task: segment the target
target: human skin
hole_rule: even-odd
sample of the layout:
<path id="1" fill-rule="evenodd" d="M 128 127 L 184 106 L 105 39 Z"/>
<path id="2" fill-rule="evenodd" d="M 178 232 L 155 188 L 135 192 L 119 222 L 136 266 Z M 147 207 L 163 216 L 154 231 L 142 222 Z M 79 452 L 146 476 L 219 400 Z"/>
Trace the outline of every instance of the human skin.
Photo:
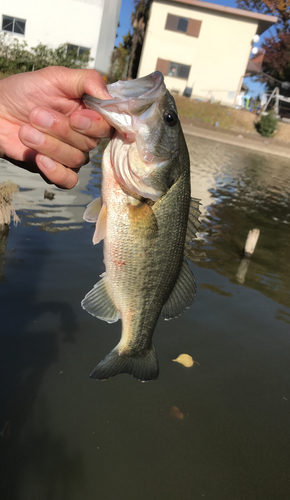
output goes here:
<path id="1" fill-rule="evenodd" d="M 78 181 L 78 172 L 81 166 L 89 162 L 89 151 L 95 148 L 101 138 L 110 137 L 112 129 L 103 118 L 94 111 L 86 109 L 81 98 L 84 93 L 103 99 L 111 98 L 107 91 L 105 83 L 101 75 L 96 70 L 69 69 L 64 67 L 52 66 L 33 72 L 13 75 L 0 80 L 0 155 L 12 163 L 33 172 L 38 172 L 47 182 L 52 183 L 62 188 L 72 189 Z"/>

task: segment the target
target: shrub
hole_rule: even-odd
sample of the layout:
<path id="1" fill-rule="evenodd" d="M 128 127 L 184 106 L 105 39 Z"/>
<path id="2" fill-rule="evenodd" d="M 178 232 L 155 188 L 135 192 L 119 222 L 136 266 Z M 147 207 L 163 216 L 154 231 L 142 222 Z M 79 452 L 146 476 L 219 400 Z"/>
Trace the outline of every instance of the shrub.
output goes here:
<path id="1" fill-rule="evenodd" d="M 260 134 L 265 137 L 269 137 L 274 133 L 278 126 L 278 121 L 275 114 L 273 110 L 271 110 L 271 111 L 266 114 L 268 115 L 263 115 L 257 125 L 257 129 Z"/>
<path id="2" fill-rule="evenodd" d="M 0 33 L 0 70 L 2 76 L 36 70 L 49 66 L 56 65 L 65 66 L 71 68 L 81 68 L 86 67 L 89 61 L 92 60 L 88 54 L 78 55 L 76 51 L 69 50 L 66 44 L 61 45 L 55 49 L 53 49 L 41 43 L 35 47 L 29 48 L 26 41 L 13 38 L 10 34 L 4 33 Z"/>

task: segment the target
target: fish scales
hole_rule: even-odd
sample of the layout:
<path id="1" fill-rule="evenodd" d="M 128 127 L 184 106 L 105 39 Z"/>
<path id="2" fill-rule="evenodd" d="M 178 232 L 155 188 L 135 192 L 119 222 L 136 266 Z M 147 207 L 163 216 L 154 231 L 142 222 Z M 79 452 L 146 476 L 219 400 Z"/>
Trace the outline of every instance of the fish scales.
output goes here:
<path id="1" fill-rule="evenodd" d="M 82 302 L 83 307 L 93 315 L 110 322 L 122 319 L 122 334 L 120 342 L 94 370 L 90 377 L 101 379 L 107 379 L 117 374 L 126 372 L 143 381 L 157 379 L 159 370 L 157 358 L 152 342 L 155 327 L 162 310 L 166 319 L 178 315 L 191 304 L 195 293 L 194 279 L 184 258 L 188 219 L 190 208 L 190 163 L 185 141 L 176 112 L 174 100 L 165 88 L 162 75 L 157 72 L 147 78 L 152 86 L 158 87 L 159 95 L 148 103 L 141 99 L 142 112 L 138 116 L 137 125 L 128 129 L 129 117 L 125 117 L 126 127 L 115 122 L 110 114 L 106 115 L 101 107 L 100 100 L 94 108 L 91 101 L 85 100 L 86 105 L 95 109 L 116 127 L 116 131 L 104 153 L 102 163 L 102 181 L 101 200 L 90 204 L 84 216 L 87 221 L 96 220 L 95 243 L 104 237 L 104 260 L 106 273 Z M 167 112 L 174 121 L 175 132 L 173 137 L 171 125 L 154 129 L 153 122 L 168 116 Z M 108 107 L 114 109 L 114 102 L 106 101 Z M 133 82 L 117 82 L 125 86 Z M 120 107 L 124 108 L 126 103 L 122 99 Z M 130 104 L 125 110 L 130 115 Z M 134 126 L 134 111 L 131 122 Z"/>

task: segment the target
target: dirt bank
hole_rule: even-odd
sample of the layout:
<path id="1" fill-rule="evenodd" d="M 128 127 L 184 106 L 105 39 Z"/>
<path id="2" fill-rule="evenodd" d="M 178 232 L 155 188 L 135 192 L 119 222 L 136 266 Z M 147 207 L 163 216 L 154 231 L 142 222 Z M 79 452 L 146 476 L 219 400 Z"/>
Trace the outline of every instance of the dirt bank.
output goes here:
<path id="1" fill-rule="evenodd" d="M 272 145 L 278 147 L 285 148 L 290 150 L 290 125 L 279 121 L 278 129 L 272 138 L 267 138 L 263 137 L 256 131 L 255 124 L 259 119 L 257 115 L 243 109 L 237 109 L 221 105 L 217 103 L 206 103 L 201 101 L 191 100 L 182 96 L 174 96 L 177 104 L 179 115 L 183 125 L 195 127 L 214 132 L 217 131 L 225 137 L 228 135 L 234 137 L 244 138 L 251 141 L 255 141 L 259 144 Z M 218 127 L 214 125 L 218 123 Z"/>

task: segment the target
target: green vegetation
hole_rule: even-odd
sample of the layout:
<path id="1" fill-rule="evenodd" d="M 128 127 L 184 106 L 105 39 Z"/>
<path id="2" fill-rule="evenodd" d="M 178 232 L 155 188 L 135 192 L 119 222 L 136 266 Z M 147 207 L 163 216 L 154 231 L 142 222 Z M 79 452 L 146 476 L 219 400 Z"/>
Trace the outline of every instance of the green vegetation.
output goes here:
<path id="1" fill-rule="evenodd" d="M 119 46 L 114 48 L 111 57 L 111 64 L 108 75 L 107 79 L 108 83 L 112 83 L 122 79 L 125 79 L 127 71 L 130 54 L 132 43 L 132 36 L 129 31 L 128 34 L 123 37 L 123 44 L 119 43 Z"/>
<path id="2" fill-rule="evenodd" d="M 71 68 L 85 68 L 90 60 L 89 54 L 77 55 L 77 50 L 68 50 L 66 43 L 54 49 L 50 48 L 45 45 L 40 43 L 36 47 L 28 48 L 27 42 L 17 39 L 6 33 L 0 33 L 0 72 L 2 77 L 17 73 L 26 72 L 36 70 L 53 65 L 59 65 Z"/>
<path id="3" fill-rule="evenodd" d="M 269 137 L 273 135 L 273 134 L 276 130 L 278 125 L 278 121 L 275 114 L 273 110 L 271 110 L 265 115 L 263 115 L 257 125 L 257 129 L 261 135 L 265 137 Z"/>

